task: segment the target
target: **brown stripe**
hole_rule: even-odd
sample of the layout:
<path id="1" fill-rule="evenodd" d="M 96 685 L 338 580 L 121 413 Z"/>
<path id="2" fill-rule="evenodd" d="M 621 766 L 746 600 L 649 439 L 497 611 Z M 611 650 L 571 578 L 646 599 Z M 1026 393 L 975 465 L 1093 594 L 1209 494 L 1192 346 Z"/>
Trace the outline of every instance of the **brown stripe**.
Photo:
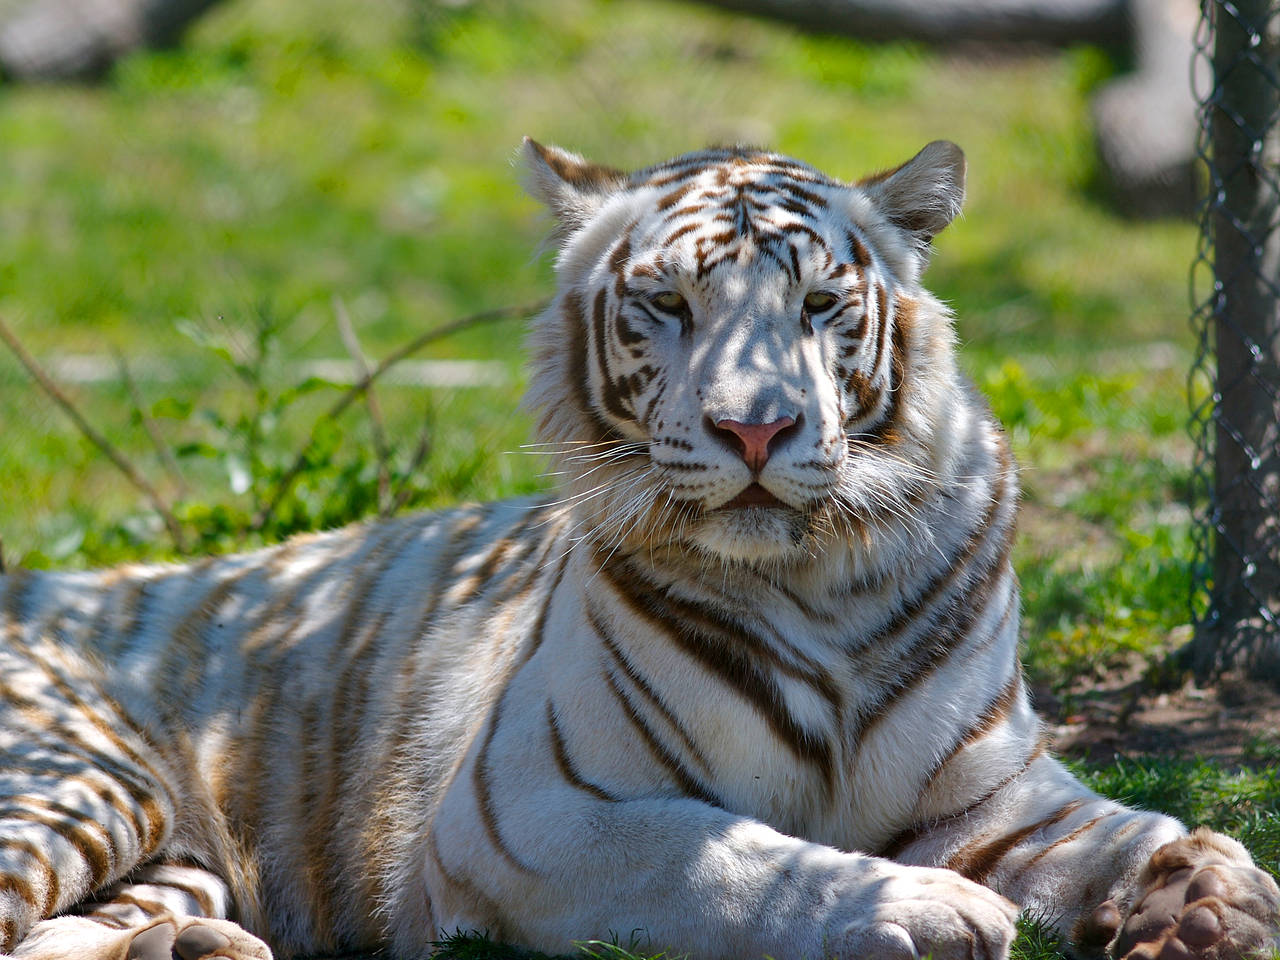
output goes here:
<path id="1" fill-rule="evenodd" d="M 224 603 L 242 581 L 251 575 L 260 573 L 267 563 L 250 566 L 218 580 L 172 631 L 157 670 L 157 676 L 163 688 L 189 690 L 198 686 L 208 658 L 208 646 L 205 635 L 206 629 Z M 193 578 L 189 585 L 193 589 L 197 588 Z"/>
<path id="2" fill-rule="evenodd" d="M 475 572 L 468 578 L 466 591 L 454 598 L 455 603 L 460 606 L 469 602 L 481 593 L 490 583 L 509 559 L 513 547 L 524 546 L 526 539 L 535 542 L 527 536 L 528 530 L 543 517 L 538 507 L 529 507 L 518 522 L 499 538 Z"/>
<path id="3" fill-rule="evenodd" d="M 981 711 L 973 725 L 961 735 L 932 771 L 926 781 L 926 788 L 949 763 L 963 750 L 984 737 L 1007 719 L 1016 702 L 1022 686 L 1021 670 L 1016 669 L 1000 693 Z"/>
<path id="4" fill-rule="evenodd" d="M 930 618 L 930 624 L 921 634 L 923 642 L 917 643 L 899 655 L 900 669 L 894 679 L 881 686 L 878 704 L 864 706 L 855 722 L 849 726 L 853 736 L 865 744 L 873 730 L 894 711 L 882 708 L 884 704 L 899 701 L 909 691 L 916 689 L 938 670 L 950 656 L 970 638 L 970 633 L 978 620 L 986 610 L 987 604 L 1000 581 L 1006 576 L 1013 576 L 1008 562 L 1014 539 L 1012 527 L 1005 527 L 999 552 L 986 563 L 974 582 L 954 595 L 943 612 Z"/>
<path id="5" fill-rule="evenodd" d="M 491 920 L 491 924 L 484 924 L 482 928 L 491 937 L 499 941 L 515 939 L 517 935 L 516 930 L 504 915 L 498 903 L 484 892 L 482 888 L 469 878 L 458 874 L 452 873 L 444 863 L 438 844 L 436 833 L 433 828 L 428 835 L 427 854 L 445 881 L 463 893 L 471 902 L 470 906 L 478 912 L 486 913 Z"/>
<path id="6" fill-rule="evenodd" d="M 620 649 L 609 633 L 594 607 L 588 598 L 585 608 L 590 625 L 601 641 L 603 646 L 623 673 L 639 691 L 651 708 L 661 716 L 678 736 L 685 749 L 705 772 L 710 773 L 709 763 L 703 752 L 694 742 L 662 699 Z"/>
<path id="7" fill-rule="evenodd" d="M 113 895 L 108 905 L 119 903 L 135 907 L 150 919 L 170 912 L 169 908 L 161 902 L 150 900 L 145 900 L 131 893 L 123 891 Z"/>
<path id="8" fill-rule="evenodd" d="M 86 814 L 66 808 L 55 802 L 22 796 L 3 799 L 8 802 L 19 801 L 23 806 L 10 806 L 0 803 L 0 820 L 9 819 L 36 823 L 47 827 L 74 847 L 90 868 L 92 888 L 100 887 L 109 877 L 111 870 L 112 849 L 109 835 L 105 834 L 100 838 L 84 830 L 79 824 L 91 824 L 103 829 Z M 34 809 L 35 806 L 45 807 L 44 811 Z"/>
<path id="9" fill-rule="evenodd" d="M 65 772 L 48 774 L 57 778 L 59 787 L 78 782 L 91 790 L 94 796 L 109 806 L 112 810 L 130 823 L 134 836 L 138 838 L 141 846 L 146 834 L 146 829 L 137 809 L 125 802 L 113 789 L 128 791 L 127 786 L 102 770 L 95 769 L 91 771 L 107 778 L 110 785 L 105 785 L 88 774 Z M 41 775 L 40 771 L 34 770 L 31 766 L 22 765 L 21 773 L 31 776 Z M 133 797 L 135 805 L 139 798 Z"/>
<path id="10" fill-rule="evenodd" d="M 303 838 L 303 855 L 314 906 L 315 924 L 321 931 L 335 928 L 336 903 L 345 896 L 350 901 L 353 882 L 332 849 L 337 837 L 343 835 L 338 827 L 341 817 L 337 807 L 344 787 L 352 780 L 347 762 L 363 752 L 358 719 L 366 694 L 366 658 L 382 649 L 378 643 L 388 613 L 369 614 L 368 605 L 388 569 L 403 556 L 406 546 L 420 537 L 421 529 L 416 520 L 398 524 L 388 524 L 389 529 L 360 562 L 352 577 L 359 577 L 331 653 L 328 668 L 340 678 L 325 717 L 329 736 L 328 755 L 324 761 L 325 782 L 318 800 L 310 809 L 311 823 Z M 317 746 L 323 734 L 315 730 Z M 358 705 L 356 721 L 350 717 Z"/>
<path id="11" fill-rule="evenodd" d="M 896 859 L 908 848 L 931 832 L 944 829 L 953 823 L 969 818 L 973 813 L 992 799 L 1008 786 L 1023 776 L 1037 759 L 1045 755 L 1048 748 L 1048 738 L 1042 736 L 1018 770 L 1006 776 L 963 809 L 939 818 L 914 824 L 902 830 L 882 846 L 879 855 L 889 859 Z"/>
<path id="12" fill-rule="evenodd" d="M 76 769 L 103 773 L 128 794 L 146 819 L 146 831 L 133 812 L 127 814 L 137 826 L 142 857 L 151 854 L 164 839 L 167 822 L 165 812 L 170 806 L 167 796 L 161 795 L 162 787 L 149 777 L 146 772 L 101 752 L 90 744 L 77 732 L 62 725 L 57 718 L 34 701 L 22 696 L 0 683 L 0 697 L 20 711 L 31 726 L 23 732 L 29 740 L 50 744 L 51 749 L 82 762 Z M 14 769 L 25 770 L 30 760 L 5 750 L 0 756 L 12 758 Z M 58 776 L 73 776 L 59 772 Z"/>
<path id="13" fill-rule="evenodd" d="M 672 597 L 654 589 L 641 593 L 637 586 L 645 581 L 644 574 L 632 564 L 619 562 L 601 567 L 601 574 L 616 594 L 635 612 L 755 706 L 775 736 L 799 758 L 817 767 L 827 787 L 834 783 L 834 752 L 830 741 L 803 728 L 787 709 L 772 671 L 784 666 L 761 640 L 740 624 L 693 601 Z M 798 678 L 824 697 L 839 711 L 839 690 L 819 676 L 801 674 Z M 763 655 L 770 663 L 763 670 L 749 654 Z"/>
<path id="14" fill-rule="evenodd" d="M 1098 815 L 1070 832 L 1046 845 L 1016 871 L 1011 880 L 1022 876 L 1058 847 L 1071 843 L 1103 821 L 1122 813 L 1132 813 L 1133 811 L 1121 809 Z"/>
<path id="15" fill-rule="evenodd" d="M 579 411 L 594 427 L 597 436 L 588 439 L 599 442 L 611 440 L 620 441 L 624 439 L 600 414 L 591 399 L 589 376 L 589 336 L 583 301 L 578 293 L 572 291 L 564 298 L 564 312 L 569 335 L 569 349 L 573 396 Z M 543 427 L 547 426 L 547 419 L 554 411 L 549 410 L 544 418 Z"/>
<path id="16" fill-rule="evenodd" d="M 116 731 L 122 725 L 146 740 L 138 725 L 102 690 L 95 691 L 115 715 L 115 723 L 111 723 L 85 701 L 45 658 L 34 654 L 21 637 L 22 605 L 26 592 L 35 580 L 28 571 L 20 570 L 7 577 L 10 581 L 3 603 L 3 611 L 8 621 L 4 634 L 11 647 L 20 652 L 43 672 L 55 690 L 122 754 L 141 769 L 153 782 L 157 793 L 168 794 L 168 785 L 151 763 L 147 760 Z M 140 802 L 149 825 L 147 837 L 141 838 L 144 856 L 152 853 L 162 837 L 165 819 L 155 798 L 148 797 L 146 802 Z"/>
<path id="17" fill-rule="evenodd" d="M 532 634 L 518 663 L 513 666 L 492 708 L 487 730 L 472 768 L 472 780 L 483 824 L 492 844 L 514 868 L 527 873 L 537 873 L 534 869 L 515 856 L 502 836 L 492 802 L 487 764 L 487 755 L 500 723 L 505 697 L 515 676 L 541 646 L 551 605 L 567 565 L 567 554 L 562 559 L 544 600 Z"/>
<path id="18" fill-rule="evenodd" d="M 737 601 L 732 598 L 722 598 L 721 605 L 677 595 L 649 577 L 643 567 L 636 564 L 633 558 L 622 558 L 614 562 L 629 584 L 649 587 L 647 591 L 634 590 L 634 597 L 642 607 L 649 602 L 660 602 L 676 614 L 668 623 L 675 625 L 693 624 L 700 630 L 717 636 L 722 643 L 735 648 L 744 648 L 752 655 L 766 662 L 770 671 L 809 684 L 815 693 L 837 709 L 842 707 L 843 699 L 840 687 L 828 671 L 808 659 L 803 652 L 776 631 L 770 631 L 769 639 L 747 626 L 730 612 Z M 611 583 L 616 580 L 612 570 L 602 570 Z M 597 553 L 596 564 L 602 568 L 601 554 Z M 774 584 L 769 585 L 785 595 L 786 591 Z"/>
<path id="19" fill-rule="evenodd" d="M 887 331 L 890 324 L 890 318 L 886 295 L 886 290 L 883 283 L 877 282 L 875 286 L 876 322 L 877 320 L 876 340 L 871 369 L 872 376 L 880 377 Z"/>
<path id="20" fill-rule="evenodd" d="M 850 253 L 855 264 L 860 267 L 865 268 L 871 265 L 872 259 L 867 247 L 855 233 L 850 230 L 847 234 L 847 239 L 850 249 Z"/>
<path id="21" fill-rule="evenodd" d="M 82 915 L 87 919 L 91 920 L 97 924 L 119 930 L 128 929 L 134 925 L 130 922 L 114 915 L 104 912 L 106 907 Z"/>
<path id="22" fill-rule="evenodd" d="M 887 639 L 900 632 L 907 626 L 918 621 L 922 611 L 956 583 L 986 540 L 989 532 L 996 522 L 1000 509 L 1004 505 L 1007 492 L 1007 469 L 1010 463 L 1010 456 L 1007 445 L 1002 441 L 997 448 L 998 472 L 992 477 L 993 485 L 988 505 L 970 533 L 959 553 L 946 567 L 925 584 L 919 592 L 905 602 L 899 612 L 886 624 L 869 634 L 864 641 L 864 647 L 886 649 Z"/>
<path id="23" fill-rule="evenodd" d="M 949 859 L 945 866 L 978 883 L 986 880 L 1004 857 L 1025 840 L 1034 834 L 1064 820 L 1084 805 L 1084 801 L 1077 799 L 1069 802 L 1051 814 L 1031 824 L 989 842 L 976 841 L 963 848 Z"/>
<path id="24" fill-rule="evenodd" d="M 714 806 L 724 805 L 690 773 L 679 760 L 660 740 L 647 724 L 618 684 L 611 670 L 605 669 L 604 674 L 606 684 L 621 706 L 624 714 L 636 730 L 652 756 L 669 774 L 683 793 Z"/>
<path id="25" fill-rule="evenodd" d="M 682 237 L 696 230 L 701 226 L 700 222 L 694 221 L 685 224 L 675 229 L 664 238 L 662 242 L 662 246 L 669 246 Z"/>
<path id="26" fill-rule="evenodd" d="M 696 183 L 687 183 L 670 191 L 658 200 L 655 209 L 661 213 L 673 207 L 678 203 L 692 190 L 696 188 Z"/>
<path id="27" fill-rule="evenodd" d="M 38 907 L 36 895 L 30 884 L 24 876 L 5 873 L 0 873 L 0 893 L 11 893 L 17 896 L 34 909 Z"/>
<path id="28" fill-rule="evenodd" d="M 14 838 L 0 840 L 0 849 L 16 850 L 25 854 L 45 872 L 46 888 L 45 897 L 39 909 L 40 917 L 46 918 L 52 915 L 56 909 L 63 905 L 59 903 L 60 881 L 55 867 L 45 849 L 32 841 Z"/>
<path id="29" fill-rule="evenodd" d="M 212 918 L 221 918 L 215 910 L 215 904 L 205 888 L 192 884 L 171 880 L 166 880 L 149 877 L 142 882 L 147 885 L 171 888 L 185 894 L 193 899 L 197 904 L 201 912 L 201 916 Z"/>
<path id="30" fill-rule="evenodd" d="M 846 390 L 852 397 L 856 405 L 852 415 L 845 420 L 852 420 L 868 414 L 873 410 L 881 395 L 879 391 L 872 387 L 871 381 L 863 371 L 855 369 L 847 377 L 845 381 Z"/>
<path id="31" fill-rule="evenodd" d="M 488 765 L 488 753 L 501 720 L 503 700 L 507 692 L 505 688 L 503 693 L 494 704 L 488 728 L 472 768 L 472 783 L 483 826 L 492 845 L 512 867 L 523 873 L 536 874 L 536 870 L 517 857 L 502 835 L 493 803 Z"/>
<path id="32" fill-rule="evenodd" d="M 553 754 L 557 767 L 562 777 L 574 787 L 587 793 L 602 801 L 615 802 L 619 799 L 581 776 L 568 753 L 567 747 L 555 717 L 555 712 L 552 702 L 548 700 L 546 706 L 546 717 L 550 735 Z"/>

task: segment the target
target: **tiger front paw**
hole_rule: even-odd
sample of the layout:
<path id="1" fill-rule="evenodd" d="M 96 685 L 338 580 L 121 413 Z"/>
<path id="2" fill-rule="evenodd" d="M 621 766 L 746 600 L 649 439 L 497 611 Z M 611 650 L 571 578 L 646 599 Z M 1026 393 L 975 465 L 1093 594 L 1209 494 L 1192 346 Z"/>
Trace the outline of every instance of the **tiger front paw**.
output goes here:
<path id="1" fill-rule="evenodd" d="M 909 867 L 878 885 L 873 912 L 874 920 L 852 924 L 836 944 L 827 944 L 841 960 L 872 958 L 879 960 L 912 960 L 927 956 L 935 960 L 1006 960 L 1013 939 L 1018 908 L 1004 897 L 949 870 Z"/>
<path id="2" fill-rule="evenodd" d="M 1101 930 L 1112 929 L 1116 932 L 1107 952 L 1118 960 L 1242 960 L 1280 947 L 1280 889 L 1269 875 L 1255 866 L 1247 851 L 1236 841 L 1202 827 L 1191 834 L 1162 846 L 1154 853 L 1138 879 L 1129 914 L 1122 918 L 1116 904 L 1109 900 L 1095 910 L 1092 921 Z"/>
<path id="3" fill-rule="evenodd" d="M 267 945 L 230 921 L 169 915 L 150 926 L 121 929 L 78 916 L 57 917 L 37 924 L 30 936 L 21 943 L 11 956 L 23 960 L 272 960 L 272 954 Z"/>
<path id="4" fill-rule="evenodd" d="M 156 924 L 133 935 L 125 954 L 126 960 L 272 960 L 271 950 L 264 943 L 229 921 L 200 918 L 173 918 Z"/>

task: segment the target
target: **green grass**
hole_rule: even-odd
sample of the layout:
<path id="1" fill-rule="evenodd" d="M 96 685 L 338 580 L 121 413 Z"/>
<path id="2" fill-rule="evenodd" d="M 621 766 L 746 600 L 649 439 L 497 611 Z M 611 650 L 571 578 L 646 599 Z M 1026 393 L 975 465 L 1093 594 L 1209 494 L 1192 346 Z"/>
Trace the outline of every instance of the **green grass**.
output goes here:
<path id="1" fill-rule="evenodd" d="M 410 0 L 230 0 L 200 22 L 181 47 L 127 58 L 100 88 L 0 88 L 0 314 L 38 357 L 116 349 L 132 359 L 166 357 L 174 382 L 141 381 L 142 407 L 179 454 L 185 488 L 165 472 L 122 385 L 83 385 L 70 391 L 97 426 L 171 497 L 197 551 L 238 549 L 300 529 L 344 523 L 377 508 L 378 471 L 368 413 L 358 403 L 335 423 L 322 416 L 342 388 L 300 378 L 297 360 L 345 356 L 334 322 L 334 297 L 347 306 L 366 352 L 378 358 L 426 328 L 483 308 L 537 301 L 551 290 L 549 257 L 535 255 L 548 221 L 520 191 L 510 158 L 525 133 L 618 166 L 643 165 L 714 141 L 762 142 L 847 178 L 902 161 L 929 140 L 945 136 L 965 146 L 970 162 L 967 214 L 940 237 L 927 283 L 956 309 L 963 361 L 1008 427 L 1023 470 L 1026 501 L 1017 556 L 1026 606 L 1025 660 L 1035 681 L 1057 689 L 1126 658 L 1162 649 L 1187 617 L 1189 447 L 1182 395 L 1190 354 L 1186 276 L 1196 238 L 1190 224 L 1125 222 L 1099 201 L 1087 97 L 1114 69 L 1104 55 L 1088 49 L 978 61 L 905 45 L 869 46 L 659 0 L 486 0 L 458 6 Z M 175 555 L 154 512 L 0 351 L 0 535 L 9 564 L 82 566 Z M 474 389 L 379 388 L 393 453 L 388 469 L 408 508 L 512 495 L 543 486 L 538 458 L 518 452 L 529 426 L 519 409 L 522 325 L 504 320 L 431 345 L 428 356 L 496 361 L 510 374 L 508 386 Z M 1273 777 L 1165 761 L 1084 771 L 1101 789 L 1237 831 L 1275 864 L 1278 798 Z M 254 514 L 310 437 L 308 469 L 269 525 L 247 533 Z M 1031 924 L 1018 943 L 1023 959 L 1057 956 Z M 510 956 L 496 948 L 456 941 L 449 956 Z M 425 426 L 430 455 L 414 470 L 414 447 Z M 1274 764 L 1274 745 L 1257 744 L 1256 765 Z"/>

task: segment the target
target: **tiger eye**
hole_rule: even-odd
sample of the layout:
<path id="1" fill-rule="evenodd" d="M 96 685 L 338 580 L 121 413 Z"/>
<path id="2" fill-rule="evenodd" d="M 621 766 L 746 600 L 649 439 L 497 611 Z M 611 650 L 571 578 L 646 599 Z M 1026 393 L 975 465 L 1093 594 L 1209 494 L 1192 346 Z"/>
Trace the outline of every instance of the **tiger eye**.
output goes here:
<path id="1" fill-rule="evenodd" d="M 681 312 L 688 308 L 687 302 L 683 296 L 677 292 L 671 291 L 666 291 L 653 296 L 652 301 L 655 305 L 664 310 L 670 312 Z"/>
<path id="2" fill-rule="evenodd" d="M 836 303 L 837 297 L 833 294 L 826 292 L 811 292 L 804 299 L 804 305 L 807 310 L 816 312 L 828 309 Z"/>

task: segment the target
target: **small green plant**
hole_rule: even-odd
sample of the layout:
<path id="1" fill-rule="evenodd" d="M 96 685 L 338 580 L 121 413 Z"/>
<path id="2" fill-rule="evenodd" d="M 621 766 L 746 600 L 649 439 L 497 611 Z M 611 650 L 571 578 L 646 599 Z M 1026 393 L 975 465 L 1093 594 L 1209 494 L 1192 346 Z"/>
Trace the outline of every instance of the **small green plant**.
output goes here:
<path id="1" fill-rule="evenodd" d="M 331 528 L 457 495 L 478 475 L 482 460 L 453 460 L 445 470 L 425 471 L 435 425 L 429 393 L 425 393 L 414 433 L 388 430 L 374 384 L 393 365 L 433 341 L 477 325 L 533 312 L 537 305 L 486 311 L 428 331 L 390 354 L 374 368 L 367 364 L 339 302 L 336 308 L 356 369 L 354 385 L 314 375 L 291 379 L 284 364 L 286 325 L 266 306 L 254 311 L 247 322 L 183 323 L 183 330 L 207 355 L 225 367 L 233 386 L 209 397 L 169 395 L 148 404 L 142 399 L 123 359 L 119 361 L 122 380 L 131 388 L 131 429 L 144 431 L 152 442 L 157 469 L 139 465 L 115 446 L 36 362 L 1 320 L 0 334 L 42 388 L 62 407 L 89 443 L 97 447 L 144 496 L 149 506 L 107 519 L 62 514 L 64 526 L 47 546 L 22 555 L 21 565 L 40 568 L 74 555 L 90 562 L 105 563 L 150 556 L 200 556 L 275 542 L 298 532 Z M 160 423 L 177 424 L 183 435 L 174 443 L 166 439 Z M 363 418 L 345 414 L 353 407 L 364 410 Z"/>

